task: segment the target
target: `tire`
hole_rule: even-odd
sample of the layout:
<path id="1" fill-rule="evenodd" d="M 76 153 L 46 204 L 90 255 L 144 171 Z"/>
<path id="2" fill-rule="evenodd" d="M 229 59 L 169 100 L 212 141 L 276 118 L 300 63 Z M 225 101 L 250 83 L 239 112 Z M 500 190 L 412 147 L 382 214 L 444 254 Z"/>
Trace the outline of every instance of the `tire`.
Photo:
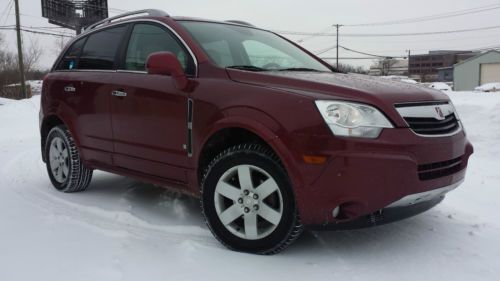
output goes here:
<path id="1" fill-rule="evenodd" d="M 70 193 L 84 191 L 89 185 L 92 178 L 93 170 L 85 167 L 81 160 L 78 149 L 75 144 L 74 140 L 66 126 L 60 125 L 52 128 L 48 135 L 44 150 L 47 170 L 50 179 L 54 187 L 61 192 Z"/>
<path id="2" fill-rule="evenodd" d="M 218 155 L 208 166 L 202 180 L 201 206 L 207 224 L 213 234 L 223 245 L 232 250 L 256 254 L 267 255 L 276 254 L 288 247 L 299 237 L 303 230 L 298 213 L 291 185 L 287 175 L 278 158 L 270 149 L 258 144 L 242 144 L 227 149 Z"/>

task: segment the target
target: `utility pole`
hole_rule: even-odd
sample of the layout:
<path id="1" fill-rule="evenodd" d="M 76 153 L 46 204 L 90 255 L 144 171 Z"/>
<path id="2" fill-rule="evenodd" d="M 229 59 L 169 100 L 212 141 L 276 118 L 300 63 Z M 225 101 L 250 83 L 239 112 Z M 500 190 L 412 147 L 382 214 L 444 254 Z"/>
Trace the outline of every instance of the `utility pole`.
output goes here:
<path id="1" fill-rule="evenodd" d="M 28 98 L 26 88 L 24 65 L 23 53 L 22 44 L 21 30 L 20 19 L 19 4 L 19 0 L 14 0 L 15 4 L 16 27 L 17 38 L 18 56 L 18 61 L 20 74 L 21 84 L 21 91 L 22 95 L 26 98 Z"/>
<path id="2" fill-rule="evenodd" d="M 411 70 L 410 62 L 411 54 L 411 50 L 406 50 L 408 54 L 408 77 L 410 77 L 410 68 Z"/>
<path id="3" fill-rule="evenodd" d="M 336 65 L 337 71 L 339 68 L 339 30 L 342 25 L 337 24 L 333 25 L 336 27 L 336 33 L 337 31 L 336 36 L 337 41 L 336 48 Z"/>

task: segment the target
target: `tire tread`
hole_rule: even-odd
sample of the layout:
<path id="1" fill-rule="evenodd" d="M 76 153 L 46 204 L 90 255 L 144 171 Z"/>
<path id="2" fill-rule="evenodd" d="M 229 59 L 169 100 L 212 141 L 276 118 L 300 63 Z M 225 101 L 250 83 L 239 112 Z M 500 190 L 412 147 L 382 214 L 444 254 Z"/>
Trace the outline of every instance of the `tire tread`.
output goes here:
<path id="1" fill-rule="evenodd" d="M 262 157 L 270 159 L 278 165 L 281 169 L 285 170 L 278 156 L 269 147 L 256 143 L 243 143 L 228 148 L 219 153 L 205 168 L 203 173 L 200 192 L 202 193 L 205 182 L 212 168 L 218 164 L 222 160 L 227 157 L 237 153 L 259 154 Z M 292 243 L 298 239 L 303 231 L 304 227 L 301 222 L 299 214 L 295 207 L 295 216 L 294 221 L 290 230 L 283 240 L 270 249 L 258 252 L 255 254 L 264 255 L 272 255 L 277 254 L 289 247 Z M 230 245 L 229 245 L 221 239 L 212 228 L 208 220 L 204 210 L 203 196 L 200 196 L 200 203 L 202 212 L 205 222 L 217 240 L 228 249 L 238 251 Z"/>

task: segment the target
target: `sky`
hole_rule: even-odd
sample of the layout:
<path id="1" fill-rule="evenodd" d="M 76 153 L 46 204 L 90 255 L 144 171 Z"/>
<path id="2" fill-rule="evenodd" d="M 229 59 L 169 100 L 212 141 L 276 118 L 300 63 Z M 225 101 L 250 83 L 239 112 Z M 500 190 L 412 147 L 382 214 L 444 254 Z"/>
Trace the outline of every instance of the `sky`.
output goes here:
<path id="1" fill-rule="evenodd" d="M 315 0 L 302 1 L 294 0 L 259 0 L 245 1 L 223 0 L 172 0 L 168 1 L 152 0 L 107 0 L 111 16 L 121 12 L 149 8 L 161 9 L 175 16 L 186 16 L 220 20 L 236 19 L 246 21 L 264 29 L 306 32 L 335 32 L 333 24 L 351 25 L 398 20 L 439 14 L 480 7 L 500 3 L 500 1 L 484 0 L 422 0 L 418 1 L 396 0 L 351 0 L 347 1 Z M 340 28 L 340 45 L 359 51 L 385 56 L 406 56 L 406 50 L 411 50 L 412 54 L 421 54 L 429 51 L 442 49 L 461 50 L 475 49 L 493 45 L 500 46 L 500 28 L 466 33 L 423 36 L 383 37 L 342 37 L 342 33 L 350 34 L 411 33 L 469 29 L 500 25 L 500 8 L 475 14 L 416 23 L 378 26 L 374 25 L 360 26 L 345 26 Z M 25 34 L 23 38 L 25 45 L 35 41 L 44 48 L 44 55 L 38 66 L 42 68 L 50 68 L 57 55 L 57 38 L 52 36 Z M 20 0 L 21 24 L 25 26 L 51 26 L 46 19 L 41 17 L 41 0 Z M 297 41 L 304 39 L 300 44 L 315 53 L 336 45 L 336 37 L 315 37 L 287 35 L 290 39 Z M 0 26 L 15 25 L 13 10 L 7 16 L 3 16 L 10 0 L 0 0 Z M 8 42 L 8 48 L 15 50 L 15 32 L 0 30 Z M 354 60 L 342 59 L 341 62 L 368 68 L 374 60 Z M 365 57 L 341 49 L 340 58 Z M 334 49 L 320 56 L 335 57 Z M 74 35 L 74 31 L 66 30 L 68 34 Z"/>

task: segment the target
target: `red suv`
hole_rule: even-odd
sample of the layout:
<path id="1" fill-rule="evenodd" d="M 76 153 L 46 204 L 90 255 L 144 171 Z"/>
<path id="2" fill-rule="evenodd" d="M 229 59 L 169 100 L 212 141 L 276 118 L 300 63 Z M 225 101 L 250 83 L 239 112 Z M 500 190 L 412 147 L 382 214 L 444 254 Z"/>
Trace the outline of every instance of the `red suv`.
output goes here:
<path id="1" fill-rule="evenodd" d="M 217 239 L 232 250 L 273 255 L 290 245 L 306 227 L 313 228 L 344 229 L 376 225 L 418 214 L 436 205 L 463 181 L 468 160 L 473 151 L 454 107 L 447 96 L 435 90 L 363 76 L 338 73 L 328 64 L 296 44 L 272 32 L 257 28 L 243 22 L 220 22 L 198 19 L 171 17 L 158 10 L 145 10 L 126 14 L 94 24 L 70 43 L 44 81 L 40 120 L 42 153 L 51 182 L 59 190 L 65 192 L 84 191 L 90 183 L 93 169 L 98 169 L 162 185 L 200 198 L 207 224 Z"/>

